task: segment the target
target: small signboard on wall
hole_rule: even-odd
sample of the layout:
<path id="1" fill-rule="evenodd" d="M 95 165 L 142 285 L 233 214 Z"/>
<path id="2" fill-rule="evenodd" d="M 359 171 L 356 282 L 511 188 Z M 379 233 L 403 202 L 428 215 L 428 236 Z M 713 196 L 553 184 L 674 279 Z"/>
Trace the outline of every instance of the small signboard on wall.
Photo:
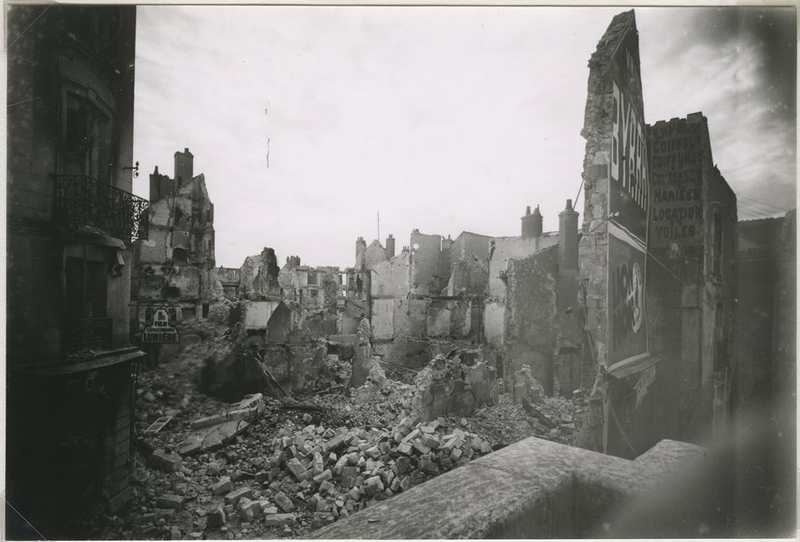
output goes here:
<path id="1" fill-rule="evenodd" d="M 170 318 L 170 314 L 168 308 L 158 308 L 153 311 L 152 322 L 141 333 L 141 342 L 145 344 L 175 343 L 179 343 L 179 333 Z"/>

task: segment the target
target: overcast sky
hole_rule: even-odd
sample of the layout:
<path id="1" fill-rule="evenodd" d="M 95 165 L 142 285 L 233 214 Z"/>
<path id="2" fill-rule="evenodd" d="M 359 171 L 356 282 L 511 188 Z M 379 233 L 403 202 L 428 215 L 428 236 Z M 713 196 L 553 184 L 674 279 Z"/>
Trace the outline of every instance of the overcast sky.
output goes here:
<path id="1" fill-rule="evenodd" d="M 540 204 L 546 230 L 557 230 L 557 215 L 578 193 L 586 141 L 580 136 L 587 93 L 588 60 L 618 8 L 402 7 L 256 7 L 139 6 L 137 17 L 135 156 L 142 168 L 133 190 L 146 198 L 152 170 L 173 176 L 173 153 L 188 147 L 194 155 L 195 174 L 204 173 L 215 211 L 217 265 L 239 268 L 245 257 L 272 246 L 282 265 L 288 255 L 298 255 L 309 265 L 353 266 L 356 237 L 377 238 L 380 212 L 380 240 L 393 233 L 400 251 L 412 229 L 455 237 L 464 230 L 493 236 L 518 235 L 525 206 Z M 740 219 L 781 214 L 796 204 L 795 14 L 789 9 L 637 8 L 646 123 L 701 111 L 708 117 L 714 161 L 740 199 Z"/>

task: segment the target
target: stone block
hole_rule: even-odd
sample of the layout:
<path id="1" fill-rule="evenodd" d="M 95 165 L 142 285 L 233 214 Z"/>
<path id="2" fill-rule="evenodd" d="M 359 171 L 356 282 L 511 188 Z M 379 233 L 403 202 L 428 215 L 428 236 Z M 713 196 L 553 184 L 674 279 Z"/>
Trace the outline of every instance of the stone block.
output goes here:
<path id="1" fill-rule="evenodd" d="M 300 479 L 303 473 L 305 473 L 306 469 L 302 464 L 297 458 L 293 458 L 286 462 L 286 466 L 289 470 L 296 478 Z"/>
<path id="2" fill-rule="evenodd" d="M 373 476 L 366 479 L 364 483 L 364 491 L 367 496 L 372 496 L 384 490 L 384 486 L 383 482 L 379 476 Z"/>
<path id="3" fill-rule="evenodd" d="M 461 435 L 453 435 L 448 440 L 445 436 L 446 441 L 442 448 L 445 450 L 451 451 L 456 448 L 460 448 L 463 444 L 465 438 Z"/>
<path id="4" fill-rule="evenodd" d="M 332 493 L 335 487 L 333 483 L 332 483 L 328 480 L 321 482 L 319 489 L 320 493 Z"/>
<path id="5" fill-rule="evenodd" d="M 261 506 L 262 514 L 264 515 L 277 514 L 279 509 L 275 506 L 272 506 L 268 501 L 259 501 L 259 505 Z"/>
<path id="6" fill-rule="evenodd" d="M 207 520 L 206 524 L 208 528 L 218 528 L 224 526 L 226 523 L 227 517 L 225 513 L 222 508 L 217 507 L 209 511 L 206 516 Z"/>
<path id="7" fill-rule="evenodd" d="M 228 476 L 220 478 L 220 480 L 211 486 L 211 490 L 213 495 L 220 495 L 228 493 L 232 490 L 232 481 Z"/>
<path id="8" fill-rule="evenodd" d="M 413 448 L 423 455 L 428 453 L 431 451 L 430 448 L 425 445 L 419 440 L 417 438 L 412 444 Z"/>
<path id="9" fill-rule="evenodd" d="M 249 498 L 242 498 L 238 505 L 238 509 L 240 517 L 243 521 L 252 521 L 262 513 L 262 509 L 259 502 L 250 500 Z"/>
<path id="10" fill-rule="evenodd" d="M 252 499 L 253 495 L 253 489 L 248 487 L 244 487 L 238 489 L 231 492 L 226 495 L 224 500 L 226 505 L 231 505 L 235 507 L 240 499 L 245 498 Z"/>
<path id="11" fill-rule="evenodd" d="M 380 472 L 379 476 L 380 475 L 384 485 L 384 487 L 390 487 L 395 477 L 395 473 L 390 470 L 385 470 Z"/>
<path id="12" fill-rule="evenodd" d="M 343 469 L 348 465 L 349 459 L 346 455 L 339 458 L 336 462 L 333 470 L 336 475 L 342 475 Z"/>
<path id="13" fill-rule="evenodd" d="M 287 513 L 294 512 L 296 508 L 293 502 L 283 493 L 283 492 L 279 491 L 274 495 L 273 499 L 276 504 L 283 512 Z"/>
<path id="14" fill-rule="evenodd" d="M 407 442 L 402 442 L 397 446 L 396 451 L 398 453 L 406 455 L 411 455 L 412 451 L 412 446 Z"/>
<path id="15" fill-rule="evenodd" d="M 160 449 L 153 452 L 147 459 L 147 465 L 154 469 L 166 472 L 175 472 L 181 469 L 181 459 L 178 455 L 169 453 Z"/>
<path id="16" fill-rule="evenodd" d="M 323 442 L 322 447 L 323 452 L 328 453 L 333 451 L 334 452 L 345 447 L 345 440 L 344 435 L 339 434 L 327 441 Z"/>
<path id="17" fill-rule="evenodd" d="M 157 508 L 178 510 L 182 507 L 184 501 L 184 497 L 177 495 L 165 495 L 158 498 L 156 504 Z"/>
<path id="18" fill-rule="evenodd" d="M 282 514 L 272 514 L 265 516 L 264 521 L 264 525 L 267 527 L 280 527 L 285 526 L 294 525 L 296 521 L 296 515 L 293 513 L 286 513 Z"/>
<path id="19" fill-rule="evenodd" d="M 434 462 L 428 459 L 423 459 L 420 464 L 421 470 L 429 474 L 439 474 L 439 466 Z"/>
<path id="20" fill-rule="evenodd" d="M 316 483 L 321 483 L 327 480 L 328 480 L 332 479 L 333 475 L 332 471 L 329 469 L 325 470 L 319 474 L 313 477 L 313 481 Z"/>
<path id="21" fill-rule="evenodd" d="M 320 453 L 314 453 L 313 457 L 312 466 L 314 475 L 318 475 L 323 472 L 324 466 L 324 461 Z"/>
<path id="22" fill-rule="evenodd" d="M 422 436 L 421 442 L 427 447 L 431 449 L 435 449 L 439 447 L 441 443 L 437 437 L 433 435 L 426 435 L 428 434 Z"/>
<path id="23" fill-rule="evenodd" d="M 411 462 L 410 458 L 406 457 L 400 457 L 396 459 L 396 463 L 398 470 L 398 474 L 404 474 L 410 471 L 411 467 Z"/>

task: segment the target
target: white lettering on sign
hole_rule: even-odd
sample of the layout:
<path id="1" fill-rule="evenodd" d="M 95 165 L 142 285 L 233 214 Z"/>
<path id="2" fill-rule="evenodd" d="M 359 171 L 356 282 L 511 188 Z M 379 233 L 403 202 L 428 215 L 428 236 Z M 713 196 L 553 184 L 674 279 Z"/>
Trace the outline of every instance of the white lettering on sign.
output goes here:
<path id="1" fill-rule="evenodd" d="M 643 210 L 647 210 L 648 190 L 648 185 L 646 159 L 646 148 L 643 122 L 639 118 L 633 105 L 620 90 L 617 84 L 613 81 L 612 108 L 612 143 L 610 167 L 610 175 L 613 180 L 619 182 L 621 186 Z"/>
<path id="2" fill-rule="evenodd" d="M 141 339 L 143 343 L 175 343 L 179 342 L 179 336 L 177 332 L 174 328 L 170 328 L 163 330 L 148 328 L 143 331 L 142 334 Z"/>
<path id="3" fill-rule="evenodd" d="M 153 327 L 168 327 L 170 323 L 169 320 L 169 315 L 165 309 L 156 309 L 153 316 Z"/>
<path id="4" fill-rule="evenodd" d="M 171 323 L 168 310 L 163 308 L 158 308 L 153 311 L 152 324 L 144 328 L 141 334 L 141 341 L 144 343 L 175 343 L 179 342 L 179 334 L 177 330 Z"/>

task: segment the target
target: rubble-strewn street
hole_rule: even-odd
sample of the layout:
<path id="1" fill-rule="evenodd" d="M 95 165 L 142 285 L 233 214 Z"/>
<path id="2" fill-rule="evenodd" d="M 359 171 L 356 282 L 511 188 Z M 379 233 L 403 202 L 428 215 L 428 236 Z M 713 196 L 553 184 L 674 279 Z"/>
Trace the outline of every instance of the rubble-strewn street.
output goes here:
<path id="1" fill-rule="evenodd" d="M 361 388 L 279 399 L 258 393 L 247 396 L 239 403 L 225 403 L 198 392 L 196 376 L 202 360 L 196 355 L 221 347 L 222 338 L 198 345 L 152 370 L 143 369 L 138 378 L 133 466 L 133 505 L 129 516 L 106 517 L 100 535 L 106 538 L 161 539 L 220 539 L 302 537 L 315 528 L 344 517 L 506 445 L 533 435 L 565 443 L 572 443 L 586 407 L 583 394 L 578 391 L 574 400 L 538 397 L 533 404 L 515 405 L 510 394 L 500 393 L 498 403 L 482 407 L 468 417 L 446 416 L 427 422 L 418 420 L 417 384 L 388 379 L 375 358 L 367 383 Z M 416 383 L 429 382 L 432 376 L 423 370 L 416 377 Z"/>

